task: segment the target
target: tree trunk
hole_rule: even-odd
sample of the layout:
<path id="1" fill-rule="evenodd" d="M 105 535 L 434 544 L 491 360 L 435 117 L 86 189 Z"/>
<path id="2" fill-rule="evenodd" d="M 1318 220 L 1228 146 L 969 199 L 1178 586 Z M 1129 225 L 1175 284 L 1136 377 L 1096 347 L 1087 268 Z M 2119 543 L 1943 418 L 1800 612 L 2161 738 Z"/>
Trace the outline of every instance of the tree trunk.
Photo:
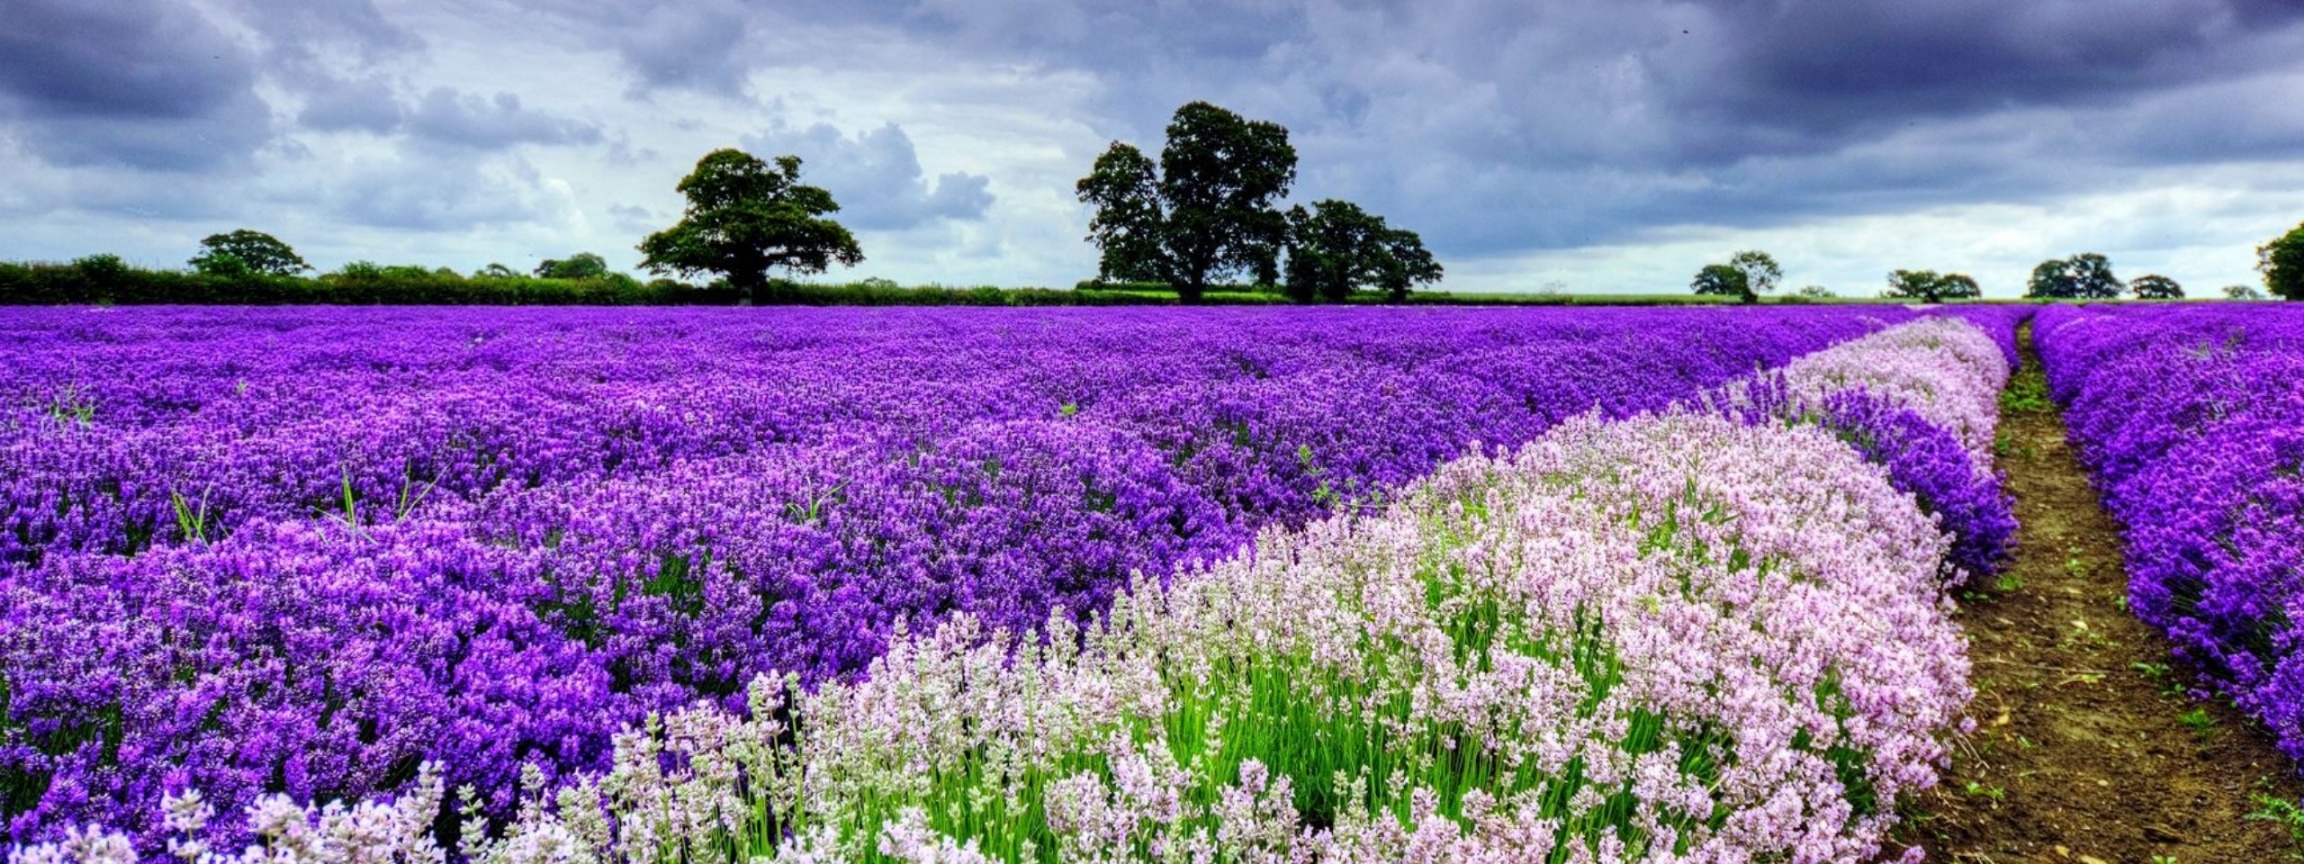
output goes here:
<path id="1" fill-rule="evenodd" d="M 1201 302 L 1205 289 L 1204 279 L 1197 278 L 1181 283 L 1175 286 L 1179 296 L 1180 303 L 1186 305 L 1197 305 Z"/>

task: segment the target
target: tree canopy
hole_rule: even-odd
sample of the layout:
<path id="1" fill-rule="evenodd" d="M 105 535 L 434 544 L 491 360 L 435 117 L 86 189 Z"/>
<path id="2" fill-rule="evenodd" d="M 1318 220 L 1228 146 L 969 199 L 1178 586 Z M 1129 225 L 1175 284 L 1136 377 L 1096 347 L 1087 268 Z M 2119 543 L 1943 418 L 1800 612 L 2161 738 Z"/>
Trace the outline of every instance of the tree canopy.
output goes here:
<path id="1" fill-rule="evenodd" d="M 1748 292 L 1746 297 L 1747 303 L 1757 298 L 1752 295 L 1772 293 L 1782 278 L 1781 268 L 1772 256 L 1765 252 L 1754 250 L 1746 250 L 1734 253 L 1728 264 L 1745 275 Z"/>
<path id="2" fill-rule="evenodd" d="M 2304 301 L 2304 224 L 2300 224 L 2282 236 L 2269 241 L 2258 248 L 2259 263 L 2258 268 L 2263 275 L 2266 288 L 2272 295 L 2289 300 Z"/>
<path id="3" fill-rule="evenodd" d="M 676 187 L 688 200 L 683 218 L 671 227 L 647 236 L 638 246 L 644 257 L 640 265 L 653 273 L 691 275 L 716 272 L 741 291 L 747 303 L 768 284 L 768 271 L 781 268 L 800 273 L 822 273 L 834 263 L 853 266 L 865 257 L 852 234 L 838 222 L 825 216 L 840 209 L 828 190 L 799 183 L 800 157 L 785 155 L 771 164 L 738 149 L 720 149 L 707 154 Z"/>
<path id="4" fill-rule="evenodd" d="M 589 252 L 578 252 L 565 259 L 545 259 L 533 271 L 536 276 L 546 278 L 571 279 L 591 279 L 602 278 L 610 272 L 603 256 Z"/>
<path id="5" fill-rule="evenodd" d="M 1388 301 L 1402 302 L 1415 285 L 1439 281 L 1444 271 L 1414 232 L 1389 227 L 1383 219 L 1350 202 L 1330 199 L 1317 201 L 1309 211 L 1300 205 L 1290 209 L 1285 292 L 1300 302 L 1319 300 L 1341 303 L 1363 287 L 1383 291 Z"/>
<path id="6" fill-rule="evenodd" d="M 1277 282 L 1279 254 L 1290 225 L 1276 205 L 1295 179 L 1297 157 L 1284 127 L 1268 121 L 1253 121 L 1215 105 L 1197 101 L 1179 107 L 1166 131 L 1167 140 L 1157 164 L 1134 146 L 1115 141 L 1076 185 L 1077 198 L 1095 208 L 1088 239 L 1100 248 L 1099 277 L 1106 279 L 1164 282 L 1174 287 L 1184 302 L 1197 302 L 1212 282 L 1245 273 L 1262 283 Z"/>
<path id="7" fill-rule="evenodd" d="M 1940 273 L 1930 270 L 1899 270 L 1888 273 L 1888 286 L 1882 295 L 1887 297 L 1917 299 L 1925 303 L 1936 303 L 1948 299 L 1967 299 L 1981 296 L 1980 287 L 1972 277 L 1961 273 Z"/>
<path id="8" fill-rule="evenodd" d="M 249 273 L 280 276 L 292 275 L 313 268 L 285 243 L 268 234 L 248 229 L 239 229 L 228 233 L 208 236 L 199 242 L 203 251 L 188 262 L 197 272 L 215 275 L 237 275 Z"/>
<path id="9" fill-rule="evenodd" d="M 1726 264 L 1714 263 L 1702 267 L 1690 284 L 1696 295 L 1721 295 L 1742 297 L 1749 301 L 1753 297 L 1746 275 L 1741 271 Z"/>
<path id="10" fill-rule="evenodd" d="M 2125 285 L 2114 273 L 2107 257 L 2096 253 L 2080 253 L 2067 258 L 2044 261 L 2036 267 L 2028 281 L 2026 297 L 2045 299 L 2112 299 L 2118 297 Z"/>
<path id="11" fill-rule="evenodd" d="M 2174 279 L 2156 274 L 2148 274 L 2129 281 L 2129 287 L 2136 299 L 2182 299 L 2185 294 L 2180 284 Z"/>

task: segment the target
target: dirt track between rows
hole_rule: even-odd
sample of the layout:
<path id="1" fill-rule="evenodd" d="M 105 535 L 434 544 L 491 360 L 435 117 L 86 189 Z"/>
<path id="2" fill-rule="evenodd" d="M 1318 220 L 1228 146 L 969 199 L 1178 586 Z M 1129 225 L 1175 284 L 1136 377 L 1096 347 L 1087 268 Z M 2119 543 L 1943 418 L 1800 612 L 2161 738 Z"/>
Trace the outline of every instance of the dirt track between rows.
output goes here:
<path id="1" fill-rule="evenodd" d="M 1978 729 L 1960 744 L 1942 786 L 1913 803 L 1903 832 L 1936 862 L 2080 862 L 2084 864 L 2248 864 L 2304 859 L 2285 825 L 2251 817 L 2259 793 L 2297 802 L 2304 784 L 2266 734 L 2221 698 L 2197 699 L 2187 691 L 2199 686 L 2189 670 L 2172 667 L 2168 642 L 2128 612 L 2118 529 L 2067 443 L 2061 414 L 2045 399 L 2028 328 L 2021 334 L 2025 364 L 2004 400 L 1999 455 L 2021 524 L 2019 556 L 2004 575 L 1970 587 L 1959 613 L 1970 637 L 1977 696 L 1969 709 Z"/>

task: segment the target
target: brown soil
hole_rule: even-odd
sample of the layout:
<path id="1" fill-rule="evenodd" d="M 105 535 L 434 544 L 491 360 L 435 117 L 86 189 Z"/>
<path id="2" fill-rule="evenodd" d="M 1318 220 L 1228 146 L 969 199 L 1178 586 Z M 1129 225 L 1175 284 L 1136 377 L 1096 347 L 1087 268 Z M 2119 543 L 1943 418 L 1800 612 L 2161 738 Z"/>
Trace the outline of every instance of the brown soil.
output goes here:
<path id="1" fill-rule="evenodd" d="M 2297 802 L 2304 784 L 2264 731 L 2221 699 L 2194 700 L 2185 691 L 2199 686 L 2186 669 L 2172 668 L 2168 641 L 2126 611 L 2126 584 L 2117 528 L 2067 444 L 2061 414 L 2044 399 L 2028 327 L 2021 335 L 2025 365 L 2004 401 L 2000 456 L 2021 525 L 2019 556 L 2001 579 L 1972 587 L 1959 612 L 1971 640 L 1976 697 L 1970 708 L 1977 730 L 1960 743 L 1941 787 L 1916 799 L 1903 832 L 1935 862 L 2080 862 L 2084 864 L 2219 864 L 2304 860 L 2286 825 L 2251 816 L 2259 793 Z"/>

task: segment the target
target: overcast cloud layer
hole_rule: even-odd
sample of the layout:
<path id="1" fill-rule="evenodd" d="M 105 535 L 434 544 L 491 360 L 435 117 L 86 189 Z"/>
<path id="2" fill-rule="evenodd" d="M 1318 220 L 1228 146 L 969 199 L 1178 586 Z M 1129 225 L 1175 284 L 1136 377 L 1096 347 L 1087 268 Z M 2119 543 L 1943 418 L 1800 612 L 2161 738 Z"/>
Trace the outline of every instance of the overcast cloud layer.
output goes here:
<path id="1" fill-rule="evenodd" d="M 2254 279 L 2252 246 L 2304 218 L 2304 6 L 2292 0 L 1563 0 L 1530 3 L 1453 0 L 863 0 L 592 2 L 588 0 L 0 0 L 0 259 L 64 259 L 109 250 L 150 266 L 180 266 L 204 235 L 247 226 L 279 235 L 325 269 L 355 259 L 471 269 L 592 251 L 631 268 L 638 239 L 679 216 L 674 185 L 701 154 L 723 145 L 805 158 L 804 178 L 832 190 L 868 254 L 863 266 L 831 276 L 956 284 L 1070 284 L 1095 270 L 1072 184 L 1115 138 L 1155 149 L 1172 110 L 1197 98 L 1287 126 L 1302 158 L 1295 199 L 1349 198 L 1424 236 L 1460 290 L 1682 291 L 1696 267 L 1748 246 L 1774 251 L 1790 283 L 1871 295 L 1891 267 L 1967 270 L 1994 295 L 2015 295 L 2033 262 L 2085 250 L 2108 253 L 2123 276 L 2162 271 L 2199 293 Z"/>

